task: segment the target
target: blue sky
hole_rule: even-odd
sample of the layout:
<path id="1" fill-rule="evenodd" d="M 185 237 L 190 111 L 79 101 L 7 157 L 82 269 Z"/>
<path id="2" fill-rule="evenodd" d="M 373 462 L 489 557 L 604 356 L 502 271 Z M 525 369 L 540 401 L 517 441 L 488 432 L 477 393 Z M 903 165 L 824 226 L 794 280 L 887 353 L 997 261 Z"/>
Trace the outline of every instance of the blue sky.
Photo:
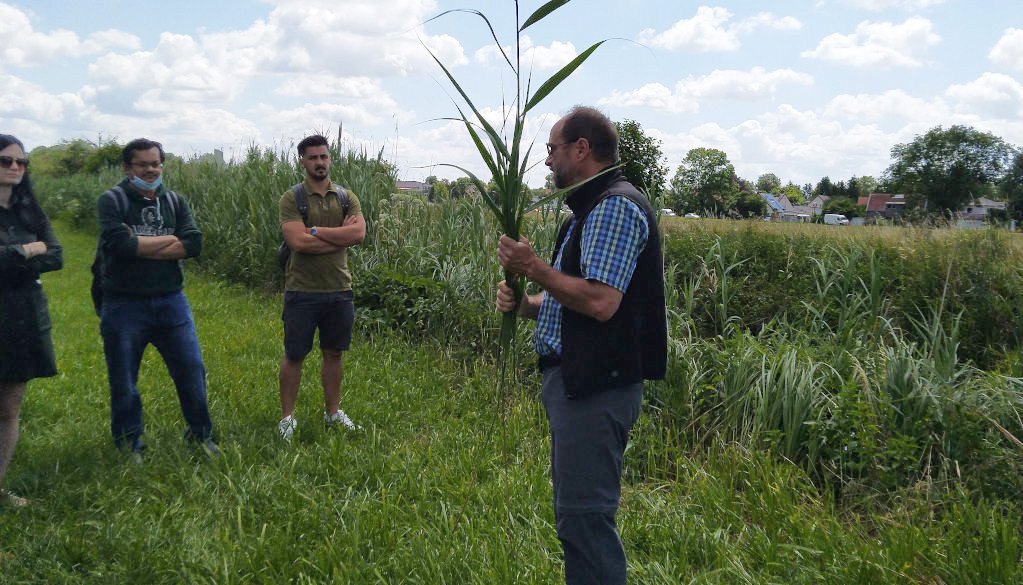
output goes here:
<path id="1" fill-rule="evenodd" d="M 514 94 L 514 76 L 496 58 L 493 42 L 479 17 L 454 13 L 420 26 L 444 10 L 472 6 L 489 14 L 504 45 L 513 44 L 513 1 L 472 2 L 441 0 L 240 0 L 167 2 L 0 0 L 0 132 L 15 133 L 31 148 L 74 138 L 128 140 L 141 135 L 162 141 L 170 152 L 185 155 L 221 148 L 231 157 L 254 145 L 288 149 L 306 134 L 322 130 L 334 135 L 341 123 L 347 143 L 385 152 L 407 179 L 459 176 L 445 162 L 484 172 L 463 128 L 439 119 L 455 115 L 451 88 L 423 45 L 430 47 L 464 85 L 476 103 L 497 121 Z M 775 3 L 729 0 L 701 4 L 669 0 L 574 0 L 525 33 L 523 63 L 538 83 L 595 41 L 609 39 L 578 72 L 536 109 L 528 127 L 541 151 L 551 124 L 573 104 L 598 105 L 614 120 L 634 119 L 661 142 L 671 176 L 690 148 L 711 147 L 725 151 L 741 176 L 753 180 L 766 171 L 799 185 L 866 175 L 880 176 L 890 162 L 890 148 L 938 125 L 967 124 L 1023 146 L 1023 3 L 1016 0 L 829 0 Z M 546 173 L 539 156 L 529 182 L 538 187 Z M 523 19 L 543 2 L 521 2 Z"/>

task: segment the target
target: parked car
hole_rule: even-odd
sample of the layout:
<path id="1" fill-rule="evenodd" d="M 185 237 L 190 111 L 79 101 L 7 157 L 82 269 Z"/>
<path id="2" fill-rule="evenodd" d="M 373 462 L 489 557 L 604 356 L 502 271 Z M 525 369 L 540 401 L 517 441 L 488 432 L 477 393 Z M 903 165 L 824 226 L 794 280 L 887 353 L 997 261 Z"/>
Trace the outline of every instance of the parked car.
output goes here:
<path id="1" fill-rule="evenodd" d="M 825 214 L 823 218 L 823 223 L 827 225 L 849 225 L 849 219 L 845 216 L 841 214 Z"/>
<path id="2" fill-rule="evenodd" d="M 668 208 L 663 208 L 665 209 L 661 209 L 661 215 L 664 216 L 676 216 L 676 214 L 673 210 Z"/>
<path id="3" fill-rule="evenodd" d="M 686 218 L 697 219 L 701 217 L 698 214 L 691 212 L 684 214 L 685 219 Z"/>

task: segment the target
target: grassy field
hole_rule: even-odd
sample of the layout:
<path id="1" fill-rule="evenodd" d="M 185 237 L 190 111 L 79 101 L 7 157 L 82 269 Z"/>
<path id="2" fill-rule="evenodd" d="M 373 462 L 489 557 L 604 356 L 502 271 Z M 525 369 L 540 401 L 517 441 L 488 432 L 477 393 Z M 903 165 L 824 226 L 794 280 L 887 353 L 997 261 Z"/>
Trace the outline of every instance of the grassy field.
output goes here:
<path id="1" fill-rule="evenodd" d="M 450 359 L 442 346 L 384 333 L 368 337 L 359 330 L 346 362 L 343 407 L 366 431 L 353 434 L 325 429 L 318 421 L 322 407 L 314 359 L 309 361 L 297 413 L 300 425 L 292 445 L 275 438 L 278 407 L 275 379 L 280 352 L 279 298 L 190 273 L 187 283 L 208 370 L 210 404 L 224 453 L 211 460 L 182 443 L 183 426 L 170 380 L 153 350 L 147 353 L 141 377 L 149 447 L 144 466 L 133 465 L 111 447 L 105 374 L 96 319 L 87 294 L 93 238 L 61 228 L 67 268 L 44 278 L 54 320 L 60 377 L 31 382 L 22 417 L 22 438 L 5 484 L 34 501 L 29 509 L 0 511 L 0 583 L 557 583 L 562 579 L 550 504 L 545 419 L 536 399 L 538 377 L 525 377 L 506 403 L 498 403 L 493 364 Z M 874 505 L 845 507 L 814 485 L 800 468 L 746 447 L 717 443 L 698 453 L 677 451 L 649 407 L 641 418 L 627 460 L 627 478 L 619 520 L 630 559 L 631 582 L 646 584 L 701 583 L 1010 583 L 1023 581 L 1019 512 L 1014 504 L 947 494 L 935 501 L 927 484 L 911 486 Z"/>
<path id="2" fill-rule="evenodd" d="M 799 234 L 811 237 L 826 237 L 830 239 L 869 239 L 897 243 L 918 238 L 923 234 L 930 236 L 936 234 L 940 240 L 957 236 L 959 229 L 936 229 L 932 227 L 895 226 L 889 225 L 863 226 L 835 226 L 813 223 L 795 223 L 772 221 L 703 218 L 695 219 L 679 217 L 662 217 L 661 221 L 665 228 L 679 230 L 697 230 L 725 234 L 739 232 L 752 229 L 762 233 L 791 235 Z M 1023 231 L 1009 233 L 1008 241 L 1016 252 L 1023 252 Z"/>

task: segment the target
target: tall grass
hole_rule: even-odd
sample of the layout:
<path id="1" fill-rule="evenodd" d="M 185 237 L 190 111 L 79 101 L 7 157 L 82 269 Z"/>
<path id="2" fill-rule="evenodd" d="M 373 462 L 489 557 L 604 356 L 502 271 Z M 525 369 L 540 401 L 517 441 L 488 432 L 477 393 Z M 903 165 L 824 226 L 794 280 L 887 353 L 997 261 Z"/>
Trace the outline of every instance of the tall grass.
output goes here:
<path id="1" fill-rule="evenodd" d="M 183 443 L 179 408 L 168 377 L 154 351 L 145 356 L 141 378 L 150 450 L 141 468 L 121 458 L 110 444 L 105 368 L 87 288 L 93 238 L 58 226 L 66 252 L 66 269 L 43 276 L 54 319 L 59 377 L 31 382 L 23 412 L 22 438 L 5 484 L 36 502 L 26 509 L 0 509 L 0 583 L 228 583 L 414 583 L 551 584 L 563 582 L 551 508 L 544 415 L 533 397 L 540 380 L 532 374 L 516 385 L 507 412 L 515 464 L 506 468 L 496 447 L 492 393 L 496 370 L 491 360 L 453 360 L 432 340 L 357 328 L 352 350 L 347 353 L 343 405 L 367 430 L 362 434 L 336 433 L 316 423 L 320 412 L 317 376 L 305 376 L 297 413 L 302 422 L 291 445 L 275 441 L 276 371 L 281 349 L 278 298 L 196 272 L 189 273 L 188 290 L 208 371 L 210 404 L 224 453 L 212 460 Z M 619 523 L 629 558 L 630 582 L 640 585 L 687 583 L 764 583 L 888 585 L 948 583 L 1017 583 L 1022 579 L 1019 499 L 976 498 L 965 489 L 929 493 L 922 482 L 901 487 L 876 504 L 850 508 L 799 466 L 740 441 L 683 446 L 673 428 L 661 424 L 657 408 L 644 409 L 629 447 Z M 735 343 L 733 356 L 772 342 L 764 336 Z M 507 555 L 503 525 L 511 518 L 515 557 Z M 510 486 L 510 514 L 492 503 L 504 497 L 504 478 Z M 724 359 L 710 342 L 696 361 Z M 763 375 L 762 353 L 752 352 L 754 376 Z"/>

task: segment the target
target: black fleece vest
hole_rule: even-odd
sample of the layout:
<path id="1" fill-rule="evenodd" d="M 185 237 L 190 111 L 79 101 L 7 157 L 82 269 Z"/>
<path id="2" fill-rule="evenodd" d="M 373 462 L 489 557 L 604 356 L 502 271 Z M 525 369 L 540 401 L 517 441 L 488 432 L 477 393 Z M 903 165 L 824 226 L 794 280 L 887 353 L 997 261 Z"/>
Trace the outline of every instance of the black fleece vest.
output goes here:
<path id="1" fill-rule="evenodd" d="M 646 198 L 624 179 L 620 171 L 613 171 L 586 184 L 570 196 L 566 201 L 577 221 L 570 231 L 571 216 L 565 220 L 558 235 L 555 256 L 565 241 L 560 270 L 570 276 L 581 277 L 581 233 L 589 214 L 598 203 L 612 195 L 622 195 L 634 202 L 645 214 L 649 228 L 647 244 L 638 257 L 637 264 L 617 312 L 608 321 L 603 322 L 563 307 L 561 368 L 567 395 L 573 398 L 585 397 L 609 389 L 618 388 L 648 379 L 664 379 L 667 356 L 667 336 L 663 260 L 658 224 L 653 210 Z"/>

